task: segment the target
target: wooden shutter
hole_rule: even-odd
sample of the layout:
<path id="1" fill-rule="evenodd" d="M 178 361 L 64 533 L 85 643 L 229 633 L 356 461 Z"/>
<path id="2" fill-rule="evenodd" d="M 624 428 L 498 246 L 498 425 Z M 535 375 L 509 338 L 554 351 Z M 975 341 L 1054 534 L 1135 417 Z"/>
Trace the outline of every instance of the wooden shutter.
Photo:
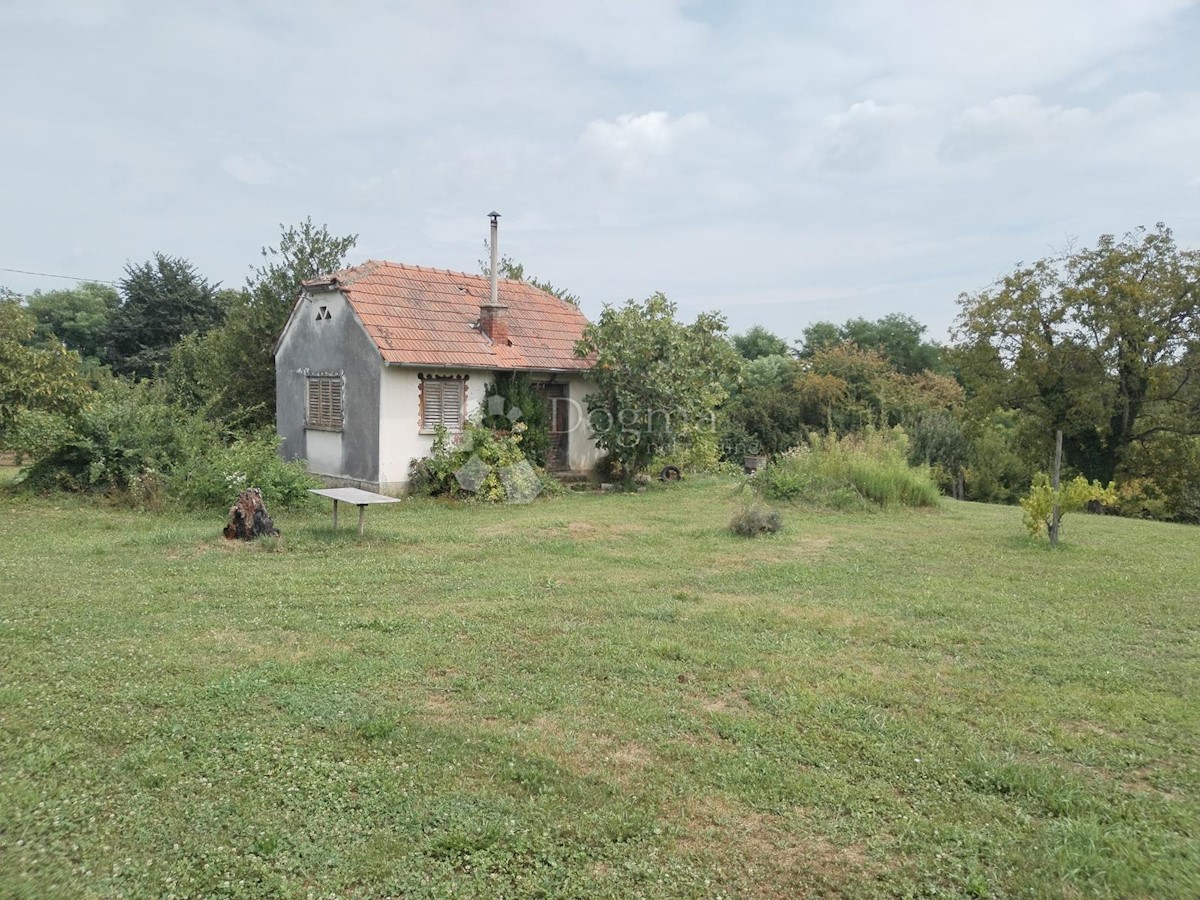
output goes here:
<path id="1" fill-rule="evenodd" d="M 308 390 L 307 427 L 328 430 L 343 430 L 343 384 L 340 376 L 310 376 L 307 380 Z"/>
<path id="2" fill-rule="evenodd" d="M 442 424 L 449 429 L 456 430 L 461 429 L 463 418 L 462 401 L 463 397 L 463 381 L 456 379 L 443 381 L 442 386 L 443 390 L 442 407 Z"/>
<path id="3" fill-rule="evenodd" d="M 449 430 L 456 431 L 461 429 L 463 418 L 463 387 L 464 383 L 461 379 L 441 378 L 427 378 L 423 380 L 422 391 L 423 410 L 422 419 L 422 429 L 430 432 L 440 424 Z"/>

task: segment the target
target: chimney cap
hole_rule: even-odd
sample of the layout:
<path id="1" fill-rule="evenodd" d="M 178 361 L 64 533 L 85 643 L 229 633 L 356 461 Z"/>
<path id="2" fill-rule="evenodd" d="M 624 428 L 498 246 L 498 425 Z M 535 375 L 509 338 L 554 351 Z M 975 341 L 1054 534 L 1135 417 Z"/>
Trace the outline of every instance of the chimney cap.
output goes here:
<path id="1" fill-rule="evenodd" d="M 496 221 L 500 218 L 501 214 L 495 211 L 491 211 L 488 215 L 491 220 L 491 224 L 495 225 L 499 223 Z"/>

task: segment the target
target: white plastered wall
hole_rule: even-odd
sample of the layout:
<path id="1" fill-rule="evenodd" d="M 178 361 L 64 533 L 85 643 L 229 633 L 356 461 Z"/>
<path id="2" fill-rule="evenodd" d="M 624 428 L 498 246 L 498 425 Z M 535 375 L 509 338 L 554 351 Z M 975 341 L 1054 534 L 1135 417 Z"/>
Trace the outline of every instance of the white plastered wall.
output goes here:
<path id="1" fill-rule="evenodd" d="M 310 473 L 338 477 L 344 476 L 343 451 L 343 436 L 341 432 L 307 429 L 306 434 L 307 469 Z"/>
<path id="2" fill-rule="evenodd" d="M 494 380 L 491 372 L 483 371 L 427 369 L 388 366 L 383 368 L 380 389 L 379 434 L 380 490 L 386 493 L 396 493 L 403 489 L 408 480 L 411 460 L 430 455 L 435 435 L 431 432 L 423 433 L 420 428 L 420 372 L 435 375 L 466 375 L 466 417 L 477 420 L 486 388 Z"/>
<path id="3" fill-rule="evenodd" d="M 570 401 L 570 434 L 568 448 L 569 466 L 573 472 L 592 472 L 602 453 L 596 446 L 588 421 L 588 414 L 585 397 L 596 390 L 596 385 L 581 378 L 573 377 L 568 380 L 568 394 Z"/>
<path id="4" fill-rule="evenodd" d="M 492 372 L 477 370 L 442 370 L 388 366 L 383 368 L 380 387 L 379 438 L 380 490 L 386 493 L 401 492 L 409 479 L 410 461 L 430 455 L 434 434 L 420 432 L 420 401 L 419 372 L 436 375 L 467 375 L 466 414 L 469 419 L 478 419 L 486 389 L 495 380 Z M 594 385 L 578 377 L 567 378 L 569 405 L 569 465 L 573 472 L 590 472 L 600 456 L 588 425 L 585 396 L 596 389 Z"/>

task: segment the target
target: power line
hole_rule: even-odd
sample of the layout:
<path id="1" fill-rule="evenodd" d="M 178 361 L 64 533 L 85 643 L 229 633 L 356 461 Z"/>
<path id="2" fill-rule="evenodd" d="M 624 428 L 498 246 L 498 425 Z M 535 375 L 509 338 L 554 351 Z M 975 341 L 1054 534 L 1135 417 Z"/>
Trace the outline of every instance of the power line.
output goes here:
<path id="1" fill-rule="evenodd" d="M 24 270 L 4 267 L 0 267 L 0 272 L 6 272 L 44 277 L 56 278 L 81 282 L 92 282 L 116 286 L 117 282 L 103 279 L 91 278 L 87 278 L 65 275 Z"/>

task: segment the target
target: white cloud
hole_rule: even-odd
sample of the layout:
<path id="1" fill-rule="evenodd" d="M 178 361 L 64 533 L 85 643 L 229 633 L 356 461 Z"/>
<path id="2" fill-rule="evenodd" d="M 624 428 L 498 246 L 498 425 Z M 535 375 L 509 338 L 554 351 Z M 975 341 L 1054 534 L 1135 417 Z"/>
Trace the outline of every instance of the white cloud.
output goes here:
<path id="1" fill-rule="evenodd" d="M 876 165 L 898 152 L 912 126 L 925 117 L 919 109 L 907 104 L 882 104 L 870 99 L 853 104 L 845 111 L 827 116 L 823 121 L 816 140 L 815 153 L 816 162 L 822 167 L 851 171 L 863 171 Z"/>
<path id="2" fill-rule="evenodd" d="M 894 3 L 883 0 L 856 0 L 838 5 L 835 16 L 839 31 L 884 67 L 885 73 L 862 88 L 882 100 L 924 103 L 962 96 L 974 100 L 1005 93 L 1029 93 L 1147 47 L 1167 34 L 1180 14 L 1194 10 L 1194 0 L 971 0 L 924 0 L 920 3 Z"/>
<path id="3" fill-rule="evenodd" d="M 22 215 L 0 222 L 0 245 L 11 268 L 117 276 L 123 263 L 160 249 L 189 256 L 213 279 L 236 283 L 283 223 L 311 217 L 360 238 L 356 254 L 474 271 L 491 208 L 503 212 L 501 246 L 533 271 L 582 295 L 585 310 L 664 287 L 684 306 L 724 307 L 736 329 L 760 321 L 794 336 L 812 314 L 846 316 L 908 311 L 935 327 L 952 316 L 956 291 L 984 285 L 1016 260 L 1034 258 L 1074 233 L 1082 239 L 1162 219 L 1173 226 L 1182 245 L 1200 242 L 1195 190 L 1200 156 L 1200 14 L 1176 0 L 921 0 L 848 0 L 820 7 L 781 0 L 740 4 L 693 0 L 523 0 L 491 5 L 462 0 L 389 4 L 379 0 L 213 0 L 202 9 L 150 0 L 0 0 L 0 50 L 12 72 L 39 72 L 6 97 L 7 140 L 0 142 L 0 195 Z"/>
<path id="4" fill-rule="evenodd" d="M 611 120 L 594 120 L 587 125 L 579 141 L 581 150 L 604 170 L 618 176 L 631 176 L 648 174 L 656 164 L 670 157 L 685 141 L 694 139 L 709 128 L 709 118 L 703 113 L 690 113 L 674 118 L 662 111 L 653 111 L 642 114 L 622 114 Z"/>
<path id="5" fill-rule="evenodd" d="M 941 157 L 952 162 L 964 162 L 976 159 L 999 159 L 1033 155 L 1050 156 L 1065 154 L 1080 161 L 1111 157 L 1132 141 L 1139 143 L 1139 127 L 1163 111 L 1163 99 L 1157 94 L 1141 93 L 1117 98 L 1103 108 L 1068 107 L 1046 103 L 1036 96 L 1015 95 L 996 98 L 983 105 L 965 109 L 948 130 L 940 146 Z"/>

